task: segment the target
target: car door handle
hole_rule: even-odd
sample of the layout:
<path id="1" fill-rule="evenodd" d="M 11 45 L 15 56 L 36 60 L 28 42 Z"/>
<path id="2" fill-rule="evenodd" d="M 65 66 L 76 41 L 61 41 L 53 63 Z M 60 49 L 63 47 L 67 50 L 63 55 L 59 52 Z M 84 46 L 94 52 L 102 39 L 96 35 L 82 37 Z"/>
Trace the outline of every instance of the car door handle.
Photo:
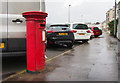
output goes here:
<path id="1" fill-rule="evenodd" d="M 19 19 L 14 19 L 16 20 L 12 20 L 12 22 L 19 24 L 23 22 L 23 21 Z"/>

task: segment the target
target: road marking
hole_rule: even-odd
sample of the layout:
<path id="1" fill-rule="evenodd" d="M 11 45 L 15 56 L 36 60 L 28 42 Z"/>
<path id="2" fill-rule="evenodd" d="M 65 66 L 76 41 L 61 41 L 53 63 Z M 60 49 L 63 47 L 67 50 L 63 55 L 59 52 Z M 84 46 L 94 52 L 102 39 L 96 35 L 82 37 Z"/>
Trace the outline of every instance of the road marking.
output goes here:
<path id="1" fill-rule="evenodd" d="M 56 59 L 56 58 L 61 56 L 65 54 L 66 53 L 70 52 L 72 49 L 67 51 L 66 51 L 63 53 L 56 56 L 45 61 L 46 62 L 48 62 L 54 59 Z"/>
<path id="2" fill-rule="evenodd" d="M 2 80 L 0 80 L 0 82 L 4 81 L 8 81 L 7 80 L 16 76 L 22 74 L 26 72 L 26 68 L 25 70 L 23 70 L 15 74 L 11 75 L 8 77 Z"/>
<path id="3" fill-rule="evenodd" d="M 80 46 L 82 46 L 86 43 L 82 43 L 84 44 L 74 47 L 74 48 L 64 52 L 56 56 L 45 61 L 46 62 L 48 62 L 61 56 L 67 53 L 76 48 Z M 27 70 L 25 70 L 27 69 L 23 70 L 15 74 L 11 75 L 8 77 L 2 80 L 0 80 L 0 82 L 7 81 L 9 79 L 21 74 L 25 73 Z"/>
<path id="4" fill-rule="evenodd" d="M 5 81 L 7 81 L 9 79 L 21 74 L 25 73 L 27 70 L 25 70 L 27 69 L 23 70 L 15 74 L 11 75 L 8 77 L 2 80 L 0 80 L 0 82 Z M 54 59 L 56 59 L 56 58 L 61 56 L 65 54 L 66 53 L 70 52 L 72 49 L 67 51 L 66 51 L 63 53 L 56 56 L 45 61 L 46 62 L 48 62 Z"/>

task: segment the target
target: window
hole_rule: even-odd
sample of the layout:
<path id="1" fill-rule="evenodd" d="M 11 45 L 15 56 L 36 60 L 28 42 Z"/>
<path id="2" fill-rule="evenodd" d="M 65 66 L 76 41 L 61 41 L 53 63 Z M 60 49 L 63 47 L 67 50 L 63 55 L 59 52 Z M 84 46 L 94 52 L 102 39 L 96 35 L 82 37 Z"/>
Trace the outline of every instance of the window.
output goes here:
<path id="1" fill-rule="evenodd" d="M 49 27 L 54 28 L 69 28 L 69 25 L 52 25 Z"/>
<path id="2" fill-rule="evenodd" d="M 74 24 L 73 27 L 73 29 L 88 29 L 88 26 L 84 24 Z"/>
<path id="3" fill-rule="evenodd" d="M 98 27 L 94 27 L 94 30 L 99 30 L 99 28 Z"/>

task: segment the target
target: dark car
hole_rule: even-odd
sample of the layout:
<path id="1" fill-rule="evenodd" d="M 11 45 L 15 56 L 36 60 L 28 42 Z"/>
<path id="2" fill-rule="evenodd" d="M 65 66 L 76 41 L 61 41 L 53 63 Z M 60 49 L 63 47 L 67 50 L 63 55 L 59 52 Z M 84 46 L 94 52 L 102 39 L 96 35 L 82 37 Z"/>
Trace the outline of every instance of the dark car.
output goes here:
<path id="1" fill-rule="evenodd" d="M 47 35 L 46 33 L 47 37 L 47 46 L 54 45 L 52 44 L 56 45 L 54 44 L 64 45 L 68 45 L 66 46 L 71 48 L 73 46 L 74 42 L 74 35 L 72 34 L 76 31 L 71 30 L 73 31 L 70 30 L 69 25 L 63 24 L 56 24 L 58 25 L 53 24 L 55 25 L 50 25 L 50 26 L 47 30 Z"/>

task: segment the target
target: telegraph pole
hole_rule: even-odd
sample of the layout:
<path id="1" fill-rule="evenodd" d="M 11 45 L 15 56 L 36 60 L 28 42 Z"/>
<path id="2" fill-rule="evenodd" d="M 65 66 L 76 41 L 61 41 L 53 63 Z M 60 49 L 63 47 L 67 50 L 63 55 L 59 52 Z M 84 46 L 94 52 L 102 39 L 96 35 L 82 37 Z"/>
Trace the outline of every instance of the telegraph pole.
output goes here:
<path id="1" fill-rule="evenodd" d="M 114 37 L 116 37 L 117 33 L 117 27 L 116 14 L 116 8 L 117 4 L 116 6 L 116 0 L 115 1 L 115 6 L 114 19 Z"/>

